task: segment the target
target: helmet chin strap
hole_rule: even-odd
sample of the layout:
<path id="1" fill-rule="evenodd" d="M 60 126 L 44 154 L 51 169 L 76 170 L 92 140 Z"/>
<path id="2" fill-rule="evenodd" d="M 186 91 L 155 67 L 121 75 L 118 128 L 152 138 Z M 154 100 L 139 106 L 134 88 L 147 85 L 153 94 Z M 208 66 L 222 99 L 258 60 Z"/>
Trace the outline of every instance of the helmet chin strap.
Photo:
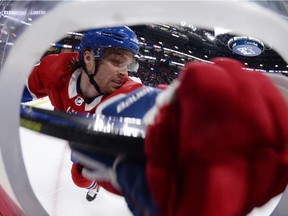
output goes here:
<path id="1" fill-rule="evenodd" d="M 91 84 L 93 85 L 97 92 L 101 95 L 105 94 L 101 91 L 101 90 L 99 86 L 94 79 L 94 77 L 96 74 L 98 69 L 98 65 L 96 61 L 95 62 L 95 69 L 93 74 L 89 74 L 87 70 L 85 63 L 82 67 L 84 71 L 87 75 Z"/>

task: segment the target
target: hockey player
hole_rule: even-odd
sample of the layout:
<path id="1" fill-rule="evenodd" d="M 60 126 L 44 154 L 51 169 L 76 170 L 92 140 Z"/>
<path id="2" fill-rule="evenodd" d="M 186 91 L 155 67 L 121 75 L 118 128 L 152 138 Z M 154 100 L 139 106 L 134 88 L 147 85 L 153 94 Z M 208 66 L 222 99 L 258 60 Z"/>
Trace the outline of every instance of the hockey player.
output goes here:
<path id="1" fill-rule="evenodd" d="M 48 55 L 41 60 L 34 68 L 28 80 L 23 96 L 23 101 L 29 101 L 33 99 L 48 96 L 55 110 L 60 110 L 75 114 L 84 113 L 89 113 L 94 114 L 97 106 L 104 101 L 113 96 L 129 92 L 142 87 L 143 85 L 130 79 L 127 72 L 134 55 L 138 53 L 139 49 L 138 39 L 134 32 L 129 28 L 125 26 L 95 29 L 85 32 L 81 41 L 79 53 L 64 53 Z M 89 189 L 87 196 L 87 200 L 91 201 L 95 198 L 101 184 L 89 179 L 84 178 L 81 173 L 82 169 L 81 165 L 74 161 L 71 172 L 73 181 L 77 186 Z M 106 189 L 117 194 L 121 194 L 120 192 L 111 187 L 109 183 L 102 182 L 102 186 Z"/>
<path id="2" fill-rule="evenodd" d="M 148 127 L 145 139 L 145 160 L 141 161 L 120 155 L 114 157 L 84 152 L 71 152 L 75 163 L 72 169 L 72 178 L 78 186 L 90 187 L 95 181 L 112 191 L 123 195 L 134 215 L 187 216 L 193 215 L 202 216 L 237 216 L 248 214 L 253 208 L 264 204 L 273 197 L 283 191 L 288 182 L 288 120 L 287 103 L 273 82 L 263 74 L 245 70 L 243 65 L 237 61 L 223 58 L 215 59 L 213 64 L 195 62 L 187 64 L 181 72 L 179 79 L 175 80 L 166 90 L 162 91 L 129 81 L 121 83 L 119 79 L 111 78 L 109 83 L 100 75 L 104 71 L 127 69 L 128 61 L 114 61 L 110 54 L 110 48 L 94 49 L 95 43 L 90 41 L 91 47 L 82 46 L 80 57 L 81 67 L 75 70 L 72 64 L 63 64 L 79 57 L 74 54 L 66 58 L 62 56 L 60 63 L 55 63 L 57 58 L 49 60 L 44 59 L 32 74 L 37 74 L 37 70 L 46 69 L 44 75 L 49 81 L 44 91 L 38 92 L 38 96 L 49 95 L 53 105 L 60 101 L 59 109 L 73 113 L 86 112 L 95 99 L 98 101 L 91 111 L 108 115 L 142 118 Z M 29 78 L 28 84 L 30 91 L 36 93 L 34 85 L 43 85 L 35 75 L 34 80 Z M 83 81 L 90 87 L 88 96 L 83 97 L 85 91 L 82 86 Z M 68 71 L 71 73 L 49 74 L 56 68 L 60 71 Z M 126 56 L 127 49 L 135 53 L 131 48 L 121 46 Z M 102 88 L 105 83 L 112 88 Z M 69 93 L 76 93 L 81 89 L 81 95 Z M 65 104 L 72 95 L 73 99 Z M 51 92 L 54 87 L 57 91 Z M 70 89 L 71 82 L 74 87 Z"/>

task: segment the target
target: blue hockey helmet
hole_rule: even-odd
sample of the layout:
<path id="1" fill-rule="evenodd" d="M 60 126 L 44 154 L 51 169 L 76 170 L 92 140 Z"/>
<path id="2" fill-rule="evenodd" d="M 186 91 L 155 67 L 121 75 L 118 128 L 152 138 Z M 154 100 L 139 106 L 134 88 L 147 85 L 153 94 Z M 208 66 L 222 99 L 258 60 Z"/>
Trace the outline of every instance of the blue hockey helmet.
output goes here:
<path id="1" fill-rule="evenodd" d="M 120 26 L 118 27 L 112 27 L 95 29 L 84 32 L 84 34 L 80 44 L 79 60 L 82 61 L 83 59 L 84 51 L 87 49 L 92 49 L 94 52 L 94 56 L 96 60 L 102 58 L 105 48 L 119 48 L 130 51 L 134 54 L 137 54 L 139 50 L 139 43 L 136 35 L 129 27 L 125 26 Z"/>

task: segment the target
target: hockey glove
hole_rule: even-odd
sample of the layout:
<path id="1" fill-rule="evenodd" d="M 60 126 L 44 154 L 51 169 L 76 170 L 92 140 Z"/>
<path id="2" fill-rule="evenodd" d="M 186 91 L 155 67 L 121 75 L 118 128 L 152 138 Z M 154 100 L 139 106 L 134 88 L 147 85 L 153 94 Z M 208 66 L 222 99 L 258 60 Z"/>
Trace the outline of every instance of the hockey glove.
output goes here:
<path id="1" fill-rule="evenodd" d="M 288 180 L 288 154 L 287 150 L 288 136 L 288 119 L 287 104 L 269 78 L 258 72 L 253 72 L 243 69 L 245 66 L 234 60 L 220 58 L 214 60 L 214 64 L 198 63 L 188 63 L 185 67 L 170 94 L 163 98 L 161 104 L 156 110 L 151 118 L 145 140 L 146 164 L 146 170 L 148 185 L 159 209 L 159 215 L 172 216 L 184 216 L 188 215 L 207 216 L 222 216 L 245 215 L 251 211 L 254 207 L 263 205 L 274 196 L 282 192 L 287 184 Z M 159 94 L 160 98 L 169 91 Z"/>

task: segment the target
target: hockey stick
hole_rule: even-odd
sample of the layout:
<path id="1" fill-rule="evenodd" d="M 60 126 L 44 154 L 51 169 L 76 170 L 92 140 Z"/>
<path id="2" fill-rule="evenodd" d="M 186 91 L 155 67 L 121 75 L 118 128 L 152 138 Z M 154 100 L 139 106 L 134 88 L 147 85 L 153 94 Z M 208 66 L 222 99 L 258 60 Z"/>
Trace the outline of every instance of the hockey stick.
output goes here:
<path id="1" fill-rule="evenodd" d="M 130 157 L 141 158 L 144 156 L 144 140 L 146 128 L 141 119 L 127 118 L 122 118 L 100 115 L 92 115 L 88 116 L 80 115 L 74 115 L 59 111 L 54 111 L 22 105 L 20 111 L 20 126 L 27 128 L 34 131 L 69 141 L 69 144 L 72 150 L 84 151 L 92 153 L 104 154 L 113 156 L 120 154 L 124 154 Z"/>

